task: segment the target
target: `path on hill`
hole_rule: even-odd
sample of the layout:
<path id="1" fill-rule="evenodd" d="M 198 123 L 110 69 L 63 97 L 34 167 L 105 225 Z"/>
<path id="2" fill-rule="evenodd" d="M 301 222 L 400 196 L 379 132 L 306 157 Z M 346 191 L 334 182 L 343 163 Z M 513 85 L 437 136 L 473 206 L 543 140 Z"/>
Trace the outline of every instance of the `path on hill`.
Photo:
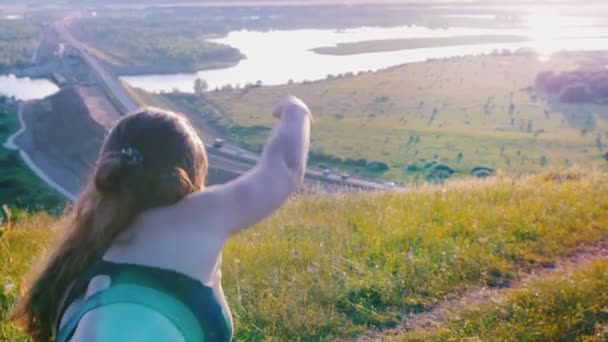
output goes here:
<path id="1" fill-rule="evenodd" d="M 23 110 L 27 102 L 19 103 L 18 113 L 17 114 L 20 125 L 20 127 L 18 131 L 11 135 L 3 145 L 8 149 L 15 150 L 19 152 L 21 158 L 30 169 L 32 171 L 49 186 L 72 201 L 76 199 L 75 195 L 71 193 L 51 179 L 48 175 L 37 166 L 26 152 L 19 147 L 15 142 L 16 138 L 25 132 L 27 128 L 26 124 L 23 118 Z"/>
<path id="2" fill-rule="evenodd" d="M 553 267 L 543 267 L 535 268 L 526 272 L 521 272 L 510 286 L 505 288 L 483 288 L 467 292 L 456 298 L 444 301 L 428 311 L 404 317 L 398 326 L 387 330 L 379 331 L 371 331 L 358 337 L 356 341 L 381 341 L 391 339 L 409 332 L 427 330 L 438 326 L 445 321 L 447 313 L 471 307 L 495 304 L 502 302 L 510 290 L 526 285 L 552 274 L 569 273 L 591 262 L 604 259 L 608 260 L 608 240 L 595 245 L 583 247 L 575 253 L 556 262 Z"/>

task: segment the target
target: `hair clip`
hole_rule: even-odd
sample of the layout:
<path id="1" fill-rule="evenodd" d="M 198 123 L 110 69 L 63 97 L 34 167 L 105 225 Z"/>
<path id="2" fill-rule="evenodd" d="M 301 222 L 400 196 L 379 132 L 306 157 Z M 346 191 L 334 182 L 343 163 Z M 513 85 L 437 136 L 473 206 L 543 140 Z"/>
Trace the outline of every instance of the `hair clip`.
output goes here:
<path id="1" fill-rule="evenodd" d="M 143 165 L 143 159 L 140 152 L 137 149 L 129 147 L 127 148 L 123 148 L 121 151 L 121 155 L 126 158 L 127 163 L 129 166 L 142 167 Z"/>

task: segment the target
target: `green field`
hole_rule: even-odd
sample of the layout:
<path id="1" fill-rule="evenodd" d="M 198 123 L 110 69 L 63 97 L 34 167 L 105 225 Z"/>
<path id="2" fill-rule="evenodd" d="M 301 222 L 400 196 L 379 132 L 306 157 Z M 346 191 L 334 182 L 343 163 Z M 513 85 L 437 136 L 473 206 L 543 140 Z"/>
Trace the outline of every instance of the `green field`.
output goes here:
<path id="1" fill-rule="evenodd" d="M 0 73 L 7 71 L 13 68 L 17 68 L 25 66 L 30 63 L 32 55 L 38 44 L 40 37 L 40 29 L 29 22 L 25 20 L 2 20 L 0 17 Z"/>
<path id="2" fill-rule="evenodd" d="M 608 271 L 608 260 L 604 259 L 583 266 L 574 272 L 563 272 L 510 291 L 506 299 L 501 303 L 483 307 L 470 308 L 452 312 L 452 317 L 439 327 L 426 332 L 414 333 L 395 339 L 402 341 L 449 341 L 476 340 L 487 341 L 491 340 L 512 341 L 595 341 L 600 342 L 608 340 Z"/>
<path id="3" fill-rule="evenodd" d="M 446 165 L 454 171 L 456 176 L 470 175 L 474 167 L 486 167 L 513 175 L 541 171 L 550 167 L 566 167 L 572 165 L 595 166 L 607 164 L 602 158 L 608 143 L 608 106 L 590 105 L 564 105 L 537 92 L 533 88 L 536 76 L 541 71 L 575 70 L 584 57 L 557 56 L 551 62 L 541 62 L 533 55 L 495 55 L 449 59 L 404 65 L 373 73 L 366 73 L 356 76 L 348 75 L 319 82 L 210 92 L 204 101 L 192 96 L 191 107 L 200 106 L 199 114 L 210 116 L 214 123 L 228 130 L 233 127 L 250 132 L 237 139 L 257 149 L 267 131 L 259 127 L 271 127 L 272 119 L 268 112 L 277 99 L 287 94 L 294 94 L 304 99 L 312 109 L 315 119 L 312 135 L 313 164 L 321 164 L 364 176 L 412 182 L 432 178 L 437 165 Z M 385 162 L 390 168 L 385 172 L 371 172 L 369 168 L 354 166 L 352 159 Z M 210 111 L 202 101 L 210 103 L 216 110 Z"/>
<path id="4" fill-rule="evenodd" d="M 43 209 L 55 212 L 62 208 L 66 204 L 65 199 L 60 195 L 46 186 L 22 161 L 17 151 L 9 150 L 0 144 L 0 169 L 2 170 L 0 174 L 0 206 L 6 204 L 12 207 L 18 207 L 22 209 L 33 210 L 38 210 Z M 0 111 L 0 142 L 3 144 L 10 135 L 18 130 L 18 120 L 15 113 L 7 113 Z"/>
<path id="5" fill-rule="evenodd" d="M 485 286 L 494 287 L 508 286 L 520 272 L 553 264 L 557 259 L 570 255 L 582 246 L 597 244 L 608 239 L 608 173 L 571 169 L 518 179 L 499 177 L 484 181 L 452 181 L 444 187 L 427 185 L 406 193 L 346 194 L 308 195 L 295 199 L 271 218 L 252 229 L 235 237 L 225 248 L 223 271 L 224 289 L 235 318 L 237 340 L 315 340 L 352 337 L 372 327 L 391 327 L 409 312 L 424 312 L 448 297 Z M 5 231 L 0 241 L 0 291 L 10 284 L 20 286 L 29 264 L 48 243 L 50 219 L 41 213 L 22 220 Z M 603 284 L 594 271 L 581 274 L 578 279 L 589 278 L 590 282 L 600 281 L 595 287 L 574 286 L 572 291 L 580 292 L 580 298 L 601 297 L 601 291 L 589 292 Z M 19 335 L 0 317 L 0 339 L 15 341 Z M 2 295 L 3 311 L 13 302 L 16 291 L 9 288 Z M 495 329 L 506 339 L 517 332 Z M 607 323 L 606 316 L 598 315 L 594 319 L 599 325 Z M 549 303 L 529 302 L 544 311 Z M 588 330 L 572 331 L 571 336 L 584 335 Z"/>

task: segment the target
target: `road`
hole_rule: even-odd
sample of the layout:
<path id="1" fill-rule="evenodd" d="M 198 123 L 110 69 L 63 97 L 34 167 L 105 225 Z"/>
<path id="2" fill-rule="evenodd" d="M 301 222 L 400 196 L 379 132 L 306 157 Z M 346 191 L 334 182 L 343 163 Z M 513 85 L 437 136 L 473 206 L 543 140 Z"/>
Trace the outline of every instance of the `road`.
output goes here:
<path id="1" fill-rule="evenodd" d="M 27 102 L 19 104 L 18 115 L 20 126 L 19 130 L 9 137 L 4 144 L 5 148 L 18 151 L 22 159 L 31 170 L 50 187 L 63 195 L 67 198 L 72 201 L 76 200 L 76 196 L 55 182 L 42 170 L 35 164 L 28 154 L 15 143 L 15 139 L 27 129 L 26 124 L 23 118 L 23 109 Z"/>
<path id="2" fill-rule="evenodd" d="M 70 45 L 77 49 L 83 59 L 93 70 L 97 78 L 100 85 L 117 108 L 124 114 L 137 110 L 139 106 L 124 89 L 113 75 L 106 70 L 102 66 L 95 57 L 88 53 L 86 45 L 74 37 L 70 32 L 66 26 L 73 16 L 69 16 L 54 24 L 60 38 Z M 221 149 L 208 148 L 210 164 L 214 168 L 240 174 L 250 169 L 257 161 L 259 157 L 258 155 L 240 148 L 235 145 L 225 142 Z M 344 180 L 341 175 L 333 173 L 325 176 L 322 171 L 308 168 L 305 175 L 307 180 L 329 183 L 333 185 L 341 185 L 346 187 L 373 190 L 385 189 L 388 188 L 384 184 L 368 180 L 358 178 L 350 177 Z"/>
<path id="3" fill-rule="evenodd" d="M 97 78 L 99 83 L 110 98 L 110 99 L 118 108 L 124 114 L 137 110 L 140 106 L 127 93 L 113 76 L 103 68 L 96 58 L 89 54 L 85 45 L 75 38 L 66 27 L 66 24 L 69 18 L 56 23 L 55 26 L 60 38 L 77 50 L 78 50 L 81 56 L 84 60 L 92 69 Z"/>

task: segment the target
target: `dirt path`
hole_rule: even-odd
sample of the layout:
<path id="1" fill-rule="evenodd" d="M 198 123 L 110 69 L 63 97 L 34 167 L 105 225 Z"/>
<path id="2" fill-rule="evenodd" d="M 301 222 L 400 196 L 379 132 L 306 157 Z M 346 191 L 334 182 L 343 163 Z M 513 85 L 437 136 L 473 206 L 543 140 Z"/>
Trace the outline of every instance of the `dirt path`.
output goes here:
<path id="1" fill-rule="evenodd" d="M 483 288 L 468 292 L 457 298 L 450 300 L 446 300 L 429 311 L 404 317 L 401 322 L 397 327 L 388 330 L 380 331 L 370 331 L 366 334 L 358 337 L 356 341 L 380 341 L 387 340 L 406 333 L 414 331 L 426 330 L 440 325 L 446 318 L 446 314 L 466 308 L 498 303 L 500 303 L 511 290 L 531 283 L 545 276 L 562 273 L 569 273 L 576 270 L 581 266 L 597 260 L 608 259 L 608 241 L 604 241 L 598 245 L 582 248 L 574 254 L 556 262 L 555 267 L 542 268 L 538 268 L 526 273 L 522 272 L 510 286 L 506 288 Z"/>

